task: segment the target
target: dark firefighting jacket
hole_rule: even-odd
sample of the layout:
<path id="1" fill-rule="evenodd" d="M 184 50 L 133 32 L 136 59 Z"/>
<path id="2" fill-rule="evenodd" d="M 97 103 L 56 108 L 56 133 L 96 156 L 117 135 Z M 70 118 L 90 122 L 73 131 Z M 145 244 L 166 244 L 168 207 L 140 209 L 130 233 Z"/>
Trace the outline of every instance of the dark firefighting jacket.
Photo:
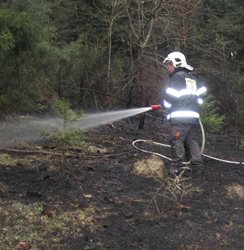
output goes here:
<path id="1" fill-rule="evenodd" d="M 200 106 L 203 102 L 201 97 L 206 91 L 206 87 L 191 74 L 187 69 L 183 68 L 177 68 L 174 72 L 170 74 L 170 77 L 164 94 L 165 98 L 162 104 L 167 110 L 168 114 L 167 119 L 169 119 L 171 123 L 177 123 L 181 122 L 188 123 L 198 123 Z"/>

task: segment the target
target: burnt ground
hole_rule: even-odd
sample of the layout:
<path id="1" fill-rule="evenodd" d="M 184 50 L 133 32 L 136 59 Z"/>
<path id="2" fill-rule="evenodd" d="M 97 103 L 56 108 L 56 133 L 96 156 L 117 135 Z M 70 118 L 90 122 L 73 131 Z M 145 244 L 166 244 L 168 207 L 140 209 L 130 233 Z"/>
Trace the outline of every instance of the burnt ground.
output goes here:
<path id="1" fill-rule="evenodd" d="M 197 249 L 244 249 L 244 165 L 230 164 L 204 158 L 204 174 L 202 178 L 196 176 L 182 177 L 178 180 L 167 175 L 167 170 L 169 162 L 159 157 L 144 153 L 133 148 L 132 141 L 136 139 L 148 139 L 160 142 L 167 143 L 166 128 L 157 127 L 151 122 L 146 125 L 144 130 L 136 130 L 138 120 L 130 120 L 100 127 L 85 132 L 84 137 L 87 145 L 83 148 L 70 148 L 63 151 L 50 142 L 16 150 L 2 150 L 0 168 L 0 199 L 1 203 L 0 212 L 0 249 L 99 249 L 140 249 L 144 250 Z M 243 160 L 243 151 L 234 147 L 226 138 L 218 141 L 211 137 L 205 151 L 214 156 L 231 160 Z M 160 153 L 169 154 L 168 149 L 148 144 L 137 145 Z"/>

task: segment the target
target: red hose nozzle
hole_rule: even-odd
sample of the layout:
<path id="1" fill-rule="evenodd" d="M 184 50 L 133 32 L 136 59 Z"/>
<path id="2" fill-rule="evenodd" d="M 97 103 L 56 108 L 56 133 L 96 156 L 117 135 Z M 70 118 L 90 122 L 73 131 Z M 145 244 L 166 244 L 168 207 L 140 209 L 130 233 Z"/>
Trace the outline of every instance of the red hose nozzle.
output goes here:
<path id="1" fill-rule="evenodd" d="M 151 105 L 151 110 L 153 111 L 161 109 L 161 105 L 159 104 L 155 105 Z"/>

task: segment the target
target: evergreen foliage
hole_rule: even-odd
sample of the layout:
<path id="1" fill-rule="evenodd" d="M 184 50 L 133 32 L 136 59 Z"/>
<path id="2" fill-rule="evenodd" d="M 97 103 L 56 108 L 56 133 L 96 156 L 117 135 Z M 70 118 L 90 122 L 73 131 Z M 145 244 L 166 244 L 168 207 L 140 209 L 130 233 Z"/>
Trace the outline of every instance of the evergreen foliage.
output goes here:
<path id="1" fill-rule="evenodd" d="M 207 82 L 209 94 L 215 99 L 216 114 L 220 117 L 225 117 L 224 124 L 230 130 L 241 131 L 244 127 L 244 83 L 243 79 L 244 65 L 244 37 L 243 33 L 244 17 L 243 3 L 239 0 L 214 0 L 166 1 L 114 0 L 108 1 L 98 0 L 94 1 L 58 0 L 51 1 L 47 0 L 18 0 L 14 1 L 1 1 L 0 7 L 0 109 L 2 114 L 12 112 L 29 112 L 48 109 L 56 99 L 52 92 L 58 93 L 59 98 L 64 98 L 70 101 L 72 107 L 81 107 L 85 109 L 101 109 L 124 105 L 129 106 L 143 106 L 161 101 L 161 90 L 167 81 L 167 75 L 161 65 L 163 59 L 171 50 L 179 50 L 186 54 L 188 60 L 196 69 L 195 73 Z"/>
<path id="2" fill-rule="evenodd" d="M 219 115 L 219 111 L 217 107 L 216 103 L 213 99 L 209 98 L 207 98 L 204 103 L 202 108 L 201 115 L 201 120 L 203 125 L 207 132 L 211 133 L 220 132 L 223 127 L 225 117 L 223 115 Z"/>
<path id="3" fill-rule="evenodd" d="M 63 121 L 63 128 L 58 130 L 55 132 L 53 137 L 55 141 L 63 147 L 67 145 L 74 146 L 83 146 L 84 144 L 81 131 L 78 129 L 68 127 L 68 122 L 78 120 L 82 115 L 82 113 L 74 112 L 71 108 L 70 102 L 64 99 L 59 99 L 54 101 L 53 106 L 55 113 L 61 117 Z"/>

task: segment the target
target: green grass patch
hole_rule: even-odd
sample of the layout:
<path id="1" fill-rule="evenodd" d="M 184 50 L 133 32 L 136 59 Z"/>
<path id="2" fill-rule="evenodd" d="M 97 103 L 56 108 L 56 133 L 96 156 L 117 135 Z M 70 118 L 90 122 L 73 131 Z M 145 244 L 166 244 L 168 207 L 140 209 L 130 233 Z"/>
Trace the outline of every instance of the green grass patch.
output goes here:
<path id="1" fill-rule="evenodd" d="M 94 209 L 90 207 L 83 209 L 77 209 L 73 211 L 60 211 L 54 209 L 51 217 L 42 214 L 43 206 L 40 202 L 26 205 L 19 202 L 0 202 L 3 204 L 0 208 L 1 227 L 0 240 L 2 249 L 8 250 L 17 249 L 20 242 L 27 242 L 32 246 L 31 250 L 46 249 L 65 249 L 63 245 L 67 237 L 82 237 L 83 235 L 84 228 L 90 225 L 91 226 L 93 222 Z"/>
<path id="2" fill-rule="evenodd" d="M 0 165 L 7 166 L 16 166 L 18 162 L 17 160 L 10 155 L 8 154 L 0 154 Z"/>

